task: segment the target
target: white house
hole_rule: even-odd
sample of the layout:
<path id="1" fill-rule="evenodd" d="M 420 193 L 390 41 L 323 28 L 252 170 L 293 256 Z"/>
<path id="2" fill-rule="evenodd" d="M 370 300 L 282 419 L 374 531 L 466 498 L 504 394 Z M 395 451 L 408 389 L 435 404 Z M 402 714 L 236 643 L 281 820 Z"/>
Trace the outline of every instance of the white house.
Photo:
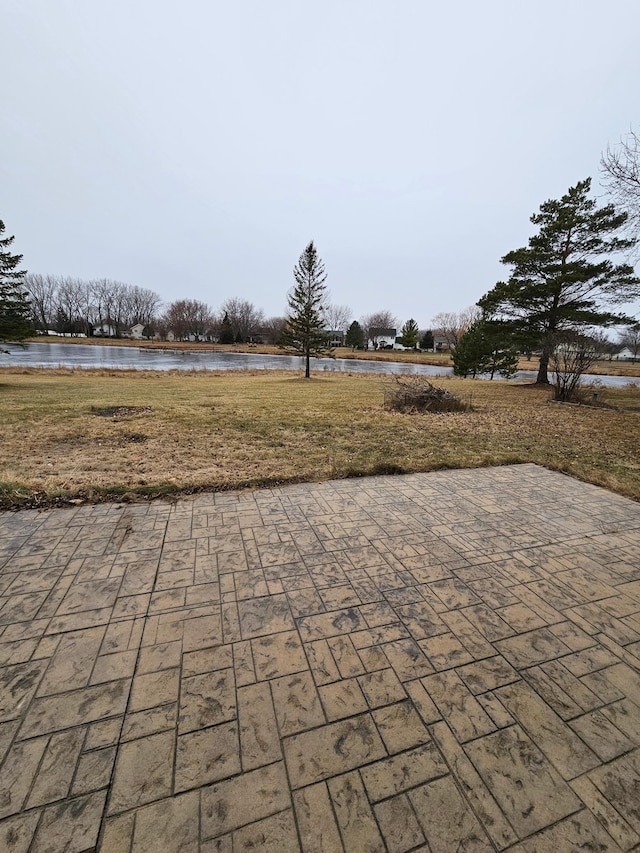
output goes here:
<path id="1" fill-rule="evenodd" d="M 393 328 L 371 327 L 368 332 L 368 338 L 367 345 L 374 349 L 382 349 L 388 347 L 393 348 L 396 341 L 397 330 Z"/>
<path id="2" fill-rule="evenodd" d="M 633 352 L 630 347 L 625 347 L 612 357 L 616 360 L 633 361 L 639 356 Z"/>
<path id="3" fill-rule="evenodd" d="M 115 327 L 110 324 L 106 322 L 102 324 L 93 328 L 93 335 L 99 337 L 116 337 L 116 331 Z"/>
<path id="4" fill-rule="evenodd" d="M 144 324 L 138 323 L 131 327 L 128 331 L 128 336 L 134 339 L 138 339 L 138 340 L 143 338 Z"/>

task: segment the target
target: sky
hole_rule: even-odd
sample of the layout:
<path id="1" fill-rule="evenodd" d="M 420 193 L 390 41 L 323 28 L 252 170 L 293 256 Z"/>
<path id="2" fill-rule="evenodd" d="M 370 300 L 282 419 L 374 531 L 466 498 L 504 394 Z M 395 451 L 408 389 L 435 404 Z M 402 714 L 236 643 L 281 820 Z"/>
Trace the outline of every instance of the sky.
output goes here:
<path id="1" fill-rule="evenodd" d="M 3 93 L 0 115 L 0 215 L 29 272 L 118 280 L 156 290 L 165 302 L 189 296 L 217 308 L 229 296 L 248 299 L 270 316 L 284 313 L 294 265 L 310 239 L 325 263 L 332 303 L 348 305 L 354 318 L 388 308 L 401 322 L 412 316 L 425 329 L 436 312 L 464 310 L 509 274 L 499 258 L 525 243 L 534 230 L 528 219 L 546 199 L 557 198 L 578 181 L 592 175 L 595 195 L 600 194 L 599 163 L 603 149 L 640 124 L 640 3 L 636 0 L 461 0 L 447 4 L 430 0 L 156 0 L 0 0 L 3 36 L 0 57 Z"/>

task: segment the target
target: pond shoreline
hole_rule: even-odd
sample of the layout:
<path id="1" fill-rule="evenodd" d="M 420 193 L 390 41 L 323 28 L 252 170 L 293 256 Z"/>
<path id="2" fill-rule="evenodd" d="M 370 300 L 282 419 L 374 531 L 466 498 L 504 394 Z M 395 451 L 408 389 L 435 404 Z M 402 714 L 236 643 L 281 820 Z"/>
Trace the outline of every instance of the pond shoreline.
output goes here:
<path id="1" fill-rule="evenodd" d="M 214 354 L 229 354 L 266 355 L 285 358 L 289 355 L 276 346 L 265 344 L 220 344 L 208 342 L 135 340 L 130 339 L 63 337 L 65 338 L 37 336 L 26 340 L 26 344 L 40 344 L 111 347 L 175 353 Z M 398 364 L 420 364 L 449 369 L 452 365 L 450 353 L 433 353 L 428 351 L 386 350 L 353 350 L 348 347 L 337 347 L 335 351 L 335 358 L 363 361 L 383 362 Z M 590 371 L 588 375 L 597 376 L 620 376 L 640 379 L 640 362 L 614 362 L 607 360 L 600 360 Z M 520 357 L 519 371 L 538 371 L 538 362 L 537 358 L 528 359 Z"/>
<path id="2" fill-rule="evenodd" d="M 208 348 L 188 349 L 181 347 L 138 346 L 131 343 L 121 347 L 113 343 L 102 345 L 96 341 L 85 343 L 83 339 L 75 339 L 71 345 L 68 341 L 42 341 L 30 342 L 25 346 L 7 345 L 7 354 L 0 357 L 0 367 L 94 369 L 153 371 L 225 371 L 236 372 L 240 370 L 258 371 L 281 370 L 292 372 L 300 371 L 303 366 L 302 356 L 285 354 L 275 349 L 268 353 L 252 350 L 245 352 Z M 397 353 L 405 359 L 355 358 L 347 351 L 348 357 L 312 358 L 312 370 L 314 374 L 341 373 L 397 375 L 401 374 L 424 375 L 434 377 L 451 377 L 454 369 L 443 361 L 433 364 L 413 356 L 410 361 L 406 356 L 410 353 Z M 584 377 L 605 386 L 620 387 L 635 383 L 639 376 L 629 375 L 591 374 Z M 512 379 L 523 382 L 535 382 L 537 371 L 537 366 L 533 369 L 519 370 Z M 497 377 L 495 381 L 505 381 Z"/>

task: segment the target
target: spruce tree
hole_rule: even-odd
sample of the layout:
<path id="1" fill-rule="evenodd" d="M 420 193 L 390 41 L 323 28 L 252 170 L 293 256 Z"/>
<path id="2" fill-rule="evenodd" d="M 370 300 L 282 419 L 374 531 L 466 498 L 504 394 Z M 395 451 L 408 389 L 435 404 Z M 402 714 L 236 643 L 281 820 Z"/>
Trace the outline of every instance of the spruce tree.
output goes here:
<path id="1" fill-rule="evenodd" d="M 435 343 L 432 331 L 427 329 L 423 334 L 420 340 L 420 348 L 424 350 L 433 350 Z"/>
<path id="2" fill-rule="evenodd" d="M 230 344 L 234 343 L 234 334 L 228 312 L 225 311 L 220 327 L 219 344 Z"/>
<path id="3" fill-rule="evenodd" d="M 354 320 L 347 331 L 345 342 L 347 346 L 357 349 L 364 347 L 364 331 L 360 323 L 356 320 Z"/>
<path id="4" fill-rule="evenodd" d="M 418 345 L 419 329 L 417 322 L 412 318 L 405 322 L 401 330 L 401 334 L 398 341 L 403 346 L 416 349 Z"/>
<path id="5" fill-rule="evenodd" d="M 13 255 L 7 249 L 14 242 L 14 237 L 2 237 L 5 231 L 4 223 L 0 219 L 0 341 L 11 342 L 18 342 L 23 340 L 31 333 L 30 312 L 30 306 L 23 283 L 27 270 L 20 271 L 16 269 L 22 260 L 22 255 Z"/>
<path id="6" fill-rule="evenodd" d="M 560 200 L 549 200 L 540 205 L 540 212 L 531 216 L 531 222 L 539 227 L 538 233 L 529 239 L 528 246 L 510 252 L 502 258 L 502 263 L 514 267 L 507 282 L 500 282 L 477 303 L 485 313 L 492 316 L 525 349 L 540 348 L 541 354 L 537 382 L 548 384 L 548 365 L 554 339 L 558 332 L 570 331 L 579 332 L 593 326 L 605 327 L 633 323 L 633 318 L 613 310 L 616 306 L 634 301 L 640 296 L 640 281 L 629 264 L 615 264 L 608 256 L 630 248 L 634 242 L 615 236 L 627 221 L 627 213 L 618 213 L 612 204 L 598 208 L 595 201 L 588 198 L 591 181 L 589 177 L 570 189 Z"/>
<path id="7" fill-rule="evenodd" d="M 288 313 L 286 319 L 286 326 L 283 332 L 281 348 L 300 354 L 305 358 L 305 378 L 310 378 L 310 360 L 311 356 L 331 355 L 333 351 L 328 342 L 328 337 L 324 330 L 323 309 L 327 297 L 326 274 L 323 262 L 319 257 L 312 240 L 304 250 L 293 270 L 295 285 L 288 295 Z"/>

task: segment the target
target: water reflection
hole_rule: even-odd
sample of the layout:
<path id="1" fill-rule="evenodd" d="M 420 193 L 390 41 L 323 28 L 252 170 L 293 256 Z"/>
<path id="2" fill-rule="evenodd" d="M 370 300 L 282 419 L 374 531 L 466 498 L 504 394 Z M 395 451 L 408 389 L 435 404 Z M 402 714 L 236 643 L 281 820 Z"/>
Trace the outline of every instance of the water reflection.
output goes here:
<path id="1" fill-rule="evenodd" d="M 304 366 L 302 357 L 290 355 L 272 355 L 255 353 L 235 353 L 211 351 L 192 351 L 96 345 L 53 343 L 29 343 L 26 348 L 9 345 L 9 355 L 2 357 L 0 364 L 46 367 L 60 367 L 156 370 L 302 370 Z M 324 359 L 312 359 L 312 370 L 316 372 L 331 371 L 373 373 L 418 373 L 430 375 L 452 375 L 452 368 L 420 364 L 370 361 L 355 359 Z"/>
<path id="2" fill-rule="evenodd" d="M 12 345 L 4 347 L 9 351 L 7 355 L 0 355 L 0 365 L 39 367 L 95 368 L 151 370 L 288 370 L 295 371 L 303 369 L 303 359 L 297 356 L 242 353 L 167 350 L 119 346 L 53 343 L 30 343 L 24 348 Z M 418 374 L 432 376 L 452 376 L 453 368 L 406 362 L 389 362 L 355 359 L 325 359 L 312 359 L 312 370 L 316 372 L 336 372 L 402 374 Z M 632 377 L 594 376 L 603 386 L 618 387 L 640 380 Z M 536 373 L 532 371 L 518 371 L 516 379 L 534 381 Z"/>

